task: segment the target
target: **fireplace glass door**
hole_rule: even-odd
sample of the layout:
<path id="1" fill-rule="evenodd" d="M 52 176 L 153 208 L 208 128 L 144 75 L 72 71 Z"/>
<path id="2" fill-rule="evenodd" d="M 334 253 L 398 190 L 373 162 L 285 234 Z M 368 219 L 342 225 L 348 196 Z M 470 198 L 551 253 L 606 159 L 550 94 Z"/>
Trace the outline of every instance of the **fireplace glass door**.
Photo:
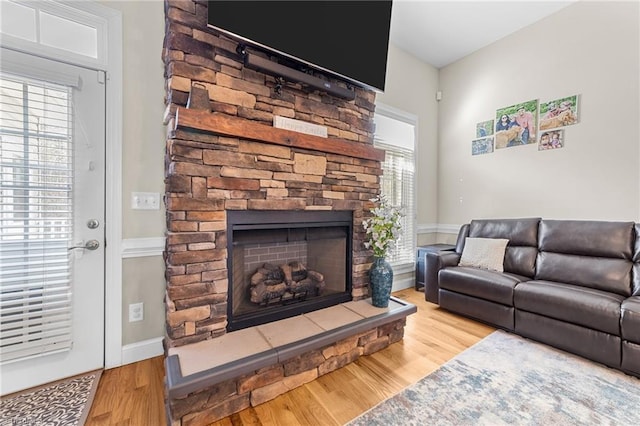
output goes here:
<path id="1" fill-rule="evenodd" d="M 231 212 L 228 222 L 230 227 L 229 260 L 228 327 L 230 331 L 281 319 L 351 300 L 351 212 L 315 212 L 309 214 L 286 212 Z"/>

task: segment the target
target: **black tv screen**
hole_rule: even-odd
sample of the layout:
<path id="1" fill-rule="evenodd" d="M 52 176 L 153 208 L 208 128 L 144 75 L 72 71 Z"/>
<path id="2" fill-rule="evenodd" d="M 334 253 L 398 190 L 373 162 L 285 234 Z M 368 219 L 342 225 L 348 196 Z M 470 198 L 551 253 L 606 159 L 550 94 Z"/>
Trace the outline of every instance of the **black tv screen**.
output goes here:
<path id="1" fill-rule="evenodd" d="M 385 83 L 392 1 L 267 1 L 209 0 L 208 5 L 208 25 L 248 45 L 264 49 L 336 76 L 362 87 L 383 91 Z"/>

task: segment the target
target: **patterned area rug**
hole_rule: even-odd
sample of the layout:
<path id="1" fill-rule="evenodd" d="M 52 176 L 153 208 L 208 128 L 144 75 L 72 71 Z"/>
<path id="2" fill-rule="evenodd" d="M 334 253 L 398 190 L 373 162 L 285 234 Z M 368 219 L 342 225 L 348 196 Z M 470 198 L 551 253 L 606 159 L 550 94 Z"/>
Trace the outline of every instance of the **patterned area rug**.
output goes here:
<path id="1" fill-rule="evenodd" d="M 68 426 L 83 425 L 89 413 L 102 370 L 98 370 L 90 373 L 57 382 L 24 392 L 10 395 L 0 400 L 0 426 L 33 426 L 37 425 L 58 426 Z"/>
<path id="2" fill-rule="evenodd" d="M 394 425 L 600 425 L 640 425 L 640 380 L 636 378 L 545 345 L 500 330 L 495 332 L 457 356 L 429 375 L 351 421 L 349 426 Z"/>

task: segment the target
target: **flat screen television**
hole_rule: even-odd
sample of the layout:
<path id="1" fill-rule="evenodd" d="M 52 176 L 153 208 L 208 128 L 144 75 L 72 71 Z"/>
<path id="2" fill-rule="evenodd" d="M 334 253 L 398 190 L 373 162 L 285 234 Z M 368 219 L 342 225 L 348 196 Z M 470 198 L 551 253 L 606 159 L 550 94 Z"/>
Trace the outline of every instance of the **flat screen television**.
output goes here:
<path id="1" fill-rule="evenodd" d="M 388 49 L 392 1 L 315 1 L 311 0 L 289 1 L 260 1 L 208 0 L 208 26 L 249 46 L 282 56 L 299 64 L 327 73 L 358 86 L 384 92 Z"/>

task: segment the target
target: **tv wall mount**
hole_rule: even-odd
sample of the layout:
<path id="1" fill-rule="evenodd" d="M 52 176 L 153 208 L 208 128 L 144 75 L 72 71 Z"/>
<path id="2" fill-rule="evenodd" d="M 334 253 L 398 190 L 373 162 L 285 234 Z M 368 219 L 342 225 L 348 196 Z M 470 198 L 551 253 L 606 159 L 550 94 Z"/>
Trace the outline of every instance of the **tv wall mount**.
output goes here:
<path id="1" fill-rule="evenodd" d="M 239 55 L 243 58 L 244 65 L 267 73 L 276 77 L 276 85 L 275 89 L 276 93 L 280 93 L 283 85 L 286 80 L 298 82 L 325 92 L 331 95 L 348 100 L 355 100 L 355 90 L 343 87 L 329 81 L 327 81 L 296 69 L 262 57 L 247 51 L 246 46 L 239 44 L 236 50 Z"/>

